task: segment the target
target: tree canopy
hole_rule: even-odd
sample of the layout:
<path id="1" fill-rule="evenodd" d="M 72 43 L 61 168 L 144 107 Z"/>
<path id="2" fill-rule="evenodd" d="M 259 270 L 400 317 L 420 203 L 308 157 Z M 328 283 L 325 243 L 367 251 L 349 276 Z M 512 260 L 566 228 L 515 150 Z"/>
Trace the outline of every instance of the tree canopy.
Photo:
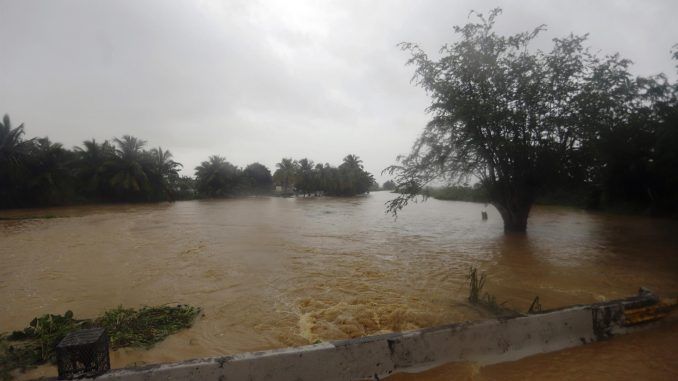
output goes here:
<path id="1" fill-rule="evenodd" d="M 628 70 L 630 62 L 615 55 L 599 57 L 584 46 L 587 36 L 569 36 L 553 39 L 553 48 L 548 52 L 531 48 L 530 44 L 545 28 L 540 26 L 530 31 L 507 36 L 498 35 L 494 30 L 494 23 L 501 10 L 496 8 L 487 17 L 475 13 L 476 20 L 454 28 L 458 41 L 442 46 L 438 58 L 432 58 L 415 43 L 402 43 L 400 48 L 411 53 L 408 63 L 415 66 L 414 82 L 425 89 L 432 99 L 428 109 L 431 119 L 407 156 L 399 157 L 399 163 L 386 169 L 395 176 L 400 196 L 388 203 L 388 210 L 395 213 L 419 194 L 425 185 L 437 179 L 453 183 L 479 182 L 502 217 L 506 231 L 525 231 L 530 208 L 540 194 L 558 188 L 584 185 L 600 189 L 609 176 L 611 158 L 605 156 L 606 147 L 613 156 L 625 143 L 611 141 L 624 136 L 628 140 L 640 133 L 652 121 L 673 130 L 668 135 L 675 136 L 675 128 L 664 123 L 675 113 L 676 87 L 667 84 L 663 77 L 633 79 Z M 623 160 L 613 160 L 615 164 L 624 167 Z M 657 126 L 650 135 L 657 137 Z"/>
<path id="2" fill-rule="evenodd" d="M 245 179 L 245 186 L 250 189 L 251 189 L 257 194 L 265 194 L 271 191 L 273 182 L 270 170 L 265 166 L 257 162 L 255 162 L 247 166 L 244 171 L 243 175 Z"/>
<path id="3" fill-rule="evenodd" d="M 392 180 L 388 180 L 384 182 L 382 186 L 382 189 L 390 191 L 395 190 L 396 186 L 395 182 Z"/>
<path id="4" fill-rule="evenodd" d="M 237 194 L 241 171 L 239 168 L 227 161 L 223 157 L 216 155 L 211 155 L 207 161 L 203 161 L 200 165 L 195 168 L 196 174 L 196 184 L 198 193 L 210 197 L 221 197 Z"/>

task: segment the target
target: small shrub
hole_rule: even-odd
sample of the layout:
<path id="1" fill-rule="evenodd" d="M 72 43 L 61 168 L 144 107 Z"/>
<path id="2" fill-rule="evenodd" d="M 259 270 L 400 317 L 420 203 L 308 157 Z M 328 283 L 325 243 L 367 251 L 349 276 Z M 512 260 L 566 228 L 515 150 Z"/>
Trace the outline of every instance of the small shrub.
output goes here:
<path id="1" fill-rule="evenodd" d="M 479 277 L 478 274 L 477 268 L 471 267 L 467 276 L 467 280 L 469 280 L 469 295 L 468 299 L 470 303 L 474 304 L 478 304 L 480 300 L 480 296 L 486 280 L 486 274 L 482 273 Z"/>

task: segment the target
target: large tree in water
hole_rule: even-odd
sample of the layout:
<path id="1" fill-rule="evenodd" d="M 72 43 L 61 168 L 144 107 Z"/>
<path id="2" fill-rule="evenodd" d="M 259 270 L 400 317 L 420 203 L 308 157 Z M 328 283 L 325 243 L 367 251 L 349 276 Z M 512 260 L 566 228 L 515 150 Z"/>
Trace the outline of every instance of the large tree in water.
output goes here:
<path id="1" fill-rule="evenodd" d="M 432 99 L 428 112 L 433 116 L 408 156 L 399 157 L 399 163 L 385 170 L 395 176 L 399 196 L 387 204 L 389 211 L 395 213 L 420 194 L 423 186 L 433 181 L 454 183 L 479 181 L 502 216 L 506 232 L 525 232 L 531 206 L 539 192 L 567 179 L 586 177 L 584 140 L 587 126 L 601 114 L 610 123 L 622 115 L 616 108 L 623 108 L 625 101 L 618 99 L 629 93 L 628 61 L 612 56 L 600 59 L 583 47 L 586 37 L 572 36 L 554 40 L 550 53 L 530 48 L 529 44 L 544 28 L 540 26 L 531 31 L 508 36 L 497 35 L 493 30 L 495 18 L 501 11 L 495 8 L 488 17 L 476 13 L 477 21 L 454 29 L 460 40 L 443 46 L 437 58 L 431 58 L 417 44 L 403 43 L 401 47 L 412 54 L 408 63 L 416 67 L 413 81 L 425 89 Z M 591 107 L 590 100 L 597 99 L 597 107 Z M 600 98 L 609 98 L 610 102 L 601 102 Z"/>

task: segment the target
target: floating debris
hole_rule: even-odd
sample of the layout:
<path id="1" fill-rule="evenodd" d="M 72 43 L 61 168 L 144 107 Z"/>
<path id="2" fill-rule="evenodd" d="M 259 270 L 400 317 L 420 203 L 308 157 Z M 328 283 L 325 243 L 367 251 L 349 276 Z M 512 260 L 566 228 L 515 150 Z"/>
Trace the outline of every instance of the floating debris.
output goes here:
<path id="1" fill-rule="evenodd" d="M 95 319 L 75 319 L 72 311 L 67 311 L 62 315 L 47 314 L 33 319 L 25 329 L 8 334 L 0 334 L 0 381 L 12 380 L 11 372 L 17 369 L 23 371 L 45 363 L 56 363 L 56 346 L 68 333 L 83 328 L 101 327 L 105 328 L 110 338 L 111 348 L 134 347 L 149 348 L 173 334 L 192 325 L 195 319 L 201 312 L 200 308 L 187 305 L 144 307 L 140 309 L 126 309 L 121 306 L 104 312 L 102 316 Z"/>
<path id="2" fill-rule="evenodd" d="M 179 305 L 175 307 L 166 306 L 154 307 L 144 307 L 138 310 L 119 307 L 115 309 L 106 311 L 103 316 L 95 320 L 95 325 L 106 328 L 110 338 L 111 348 L 116 349 L 122 347 L 139 347 L 148 348 L 163 340 L 168 336 L 191 326 L 195 318 L 200 312 L 199 308 L 186 305 Z"/>

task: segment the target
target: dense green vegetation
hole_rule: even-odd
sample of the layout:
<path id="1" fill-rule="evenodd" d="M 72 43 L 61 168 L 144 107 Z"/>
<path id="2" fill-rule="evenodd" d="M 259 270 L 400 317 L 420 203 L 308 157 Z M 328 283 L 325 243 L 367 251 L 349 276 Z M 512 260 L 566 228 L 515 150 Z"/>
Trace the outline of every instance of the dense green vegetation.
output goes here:
<path id="1" fill-rule="evenodd" d="M 339 167 L 334 167 L 329 164 L 317 164 L 306 158 L 297 161 L 290 158 L 284 158 L 276 165 L 277 169 L 272 176 L 267 167 L 257 163 L 251 164 L 242 170 L 219 156 L 213 156 L 196 168 L 196 190 L 198 195 L 204 197 L 221 197 L 245 194 L 271 194 L 274 185 L 278 187 L 283 195 L 299 194 L 304 196 L 311 195 L 350 196 L 367 193 L 375 183 L 372 175 L 364 171 L 361 160 L 356 155 L 347 155 Z"/>
<path id="2" fill-rule="evenodd" d="M 173 200 L 183 181 L 177 172 L 181 165 L 173 160 L 170 152 L 160 147 L 144 150 L 146 142 L 128 135 L 99 143 L 94 140 L 84 141 L 83 146 L 70 150 L 45 138 L 24 139 L 24 125 L 13 127 L 9 117 L 5 115 L 0 127 L 0 208 L 52 205 L 90 201 L 142 201 Z"/>
<path id="3" fill-rule="evenodd" d="M 197 194 L 206 197 L 220 197 L 231 196 L 244 193 L 248 190 L 247 185 L 252 184 L 254 179 L 246 178 L 241 169 L 227 161 L 222 156 L 212 155 L 208 160 L 201 163 L 196 169 L 196 180 L 195 182 Z M 266 168 L 265 180 L 270 186 L 271 178 L 270 173 Z"/>
<path id="4" fill-rule="evenodd" d="M 438 187 L 427 187 L 422 190 L 422 195 L 426 197 L 432 197 L 439 200 L 462 201 L 485 203 L 489 203 L 489 197 L 486 191 L 479 182 L 472 186 L 466 185 L 454 185 Z M 583 208 L 591 208 L 591 196 L 588 189 L 584 188 L 580 189 L 567 189 L 556 189 L 539 195 L 535 200 L 535 204 L 569 206 Z M 627 206 L 618 206 L 624 210 L 630 212 L 635 211 Z M 608 202 L 607 209 L 612 208 Z"/>
<path id="5" fill-rule="evenodd" d="M 81 328 L 102 327 L 106 329 L 112 350 L 123 347 L 140 347 L 147 348 L 163 340 L 168 336 L 191 326 L 193 322 L 200 312 L 199 308 L 186 305 L 170 306 L 144 307 L 138 310 L 119 307 L 105 312 L 101 317 L 94 319 L 75 319 L 72 312 L 68 311 L 63 315 L 49 314 L 34 318 L 25 329 L 6 335 L 0 333 L 0 380 L 11 380 L 11 372 L 16 369 L 23 371 L 41 364 L 56 362 L 56 345 L 70 332 Z"/>
<path id="6" fill-rule="evenodd" d="M 422 193 L 426 196 L 441 200 L 465 201 L 474 202 L 488 202 L 488 197 L 483 188 L 478 184 L 471 186 L 456 186 L 429 188 L 425 188 Z"/>
<path id="7" fill-rule="evenodd" d="M 305 158 L 298 161 L 287 158 L 277 164 L 277 169 L 273 176 L 274 180 L 281 186 L 284 192 L 289 192 L 293 186 L 295 191 L 303 195 L 323 194 L 333 196 L 352 196 L 369 192 L 376 184 L 372 175 L 364 170 L 361 159 L 354 155 L 347 155 L 343 160 L 342 164 L 337 167 L 333 167 L 328 164 L 315 164 L 310 160 Z"/>
<path id="8" fill-rule="evenodd" d="M 98 142 L 94 140 L 85 141 L 82 146 L 70 150 L 45 138 L 24 139 L 24 124 L 14 127 L 6 114 L 0 124 L 0 208 L 10 208 L 57 205 L 91 202 L 143 202 L 212 197 L 271 194 L 273 190 L 274 178 L 267 167 L 259 163 L 253 163 L 242 169 L 230 163 L 220 156 L 211 156 L 195 168 L 195 177 L 180 176 L 178 172 L 182 165 L 174 160 L 171 152 L 162 148 L 145 149 L 146 141 L 128 135 L 108 141 Z M 328 164 L 314 166 L 312 161 L 305 159 L 300 160 L 284 159 L 279 164 L 275 176 L 277 184 L 283 187 L 285 193 L 318 194 L 341 196 L 351 196 L 368 192 L 374 181 L 372 175 L 364 171 L 361 160 L 356 155 L 347 155 L 340 167 L 333 167 Z"/>
<path id="9" fill-rule="evenodd" d="M 599 57 L 585 46 L 586 36 L 569 36 L 554 39 L 552 51 L 545 52 L 534 48 L 529 44 L 545 29 L 542 25 L 531 31 L 507 36 L 498 35 L 494 30 L 494 23 L 501 10 L 495 9 L 487 18 L 477 13 L 478 20 L 456 28 L 457 41 L 443 46 L 438 56 L 432 58 L 416 44 L 404 43 L 401 47 L 412 54 L 409 64 L 416 66 L 414 80 L 430 94 L 432 101 L 428 110 L 432 117 L 409 154 L 387 170 L 396 177 L 398 197 L 388 204 L 389 211 L 395 213 L 420 194 L 429 183 L 442 180 L 452 184 L 477 182 L 501 214 L 506 232 L 525 232 L 531 205 L 540 200 L 582 205 L 594 208 L 619 208 L 640 210 L 655 214 L 677 214 L 678 207 L 678 82 L 671 83 L 666 76 L 634 77 L 629 71 L 631 62 L 616 55 Z M 678 60 L 678 49 L 672 57 Z"/>
<path id="10" fill-rule="evenodd" d="M 387 180 L 387 181 L 383 183 L 382 188 L 384 190 L 392 191 L 396 189 L 396 185 L 394 181 L 390 180 Z"/>

